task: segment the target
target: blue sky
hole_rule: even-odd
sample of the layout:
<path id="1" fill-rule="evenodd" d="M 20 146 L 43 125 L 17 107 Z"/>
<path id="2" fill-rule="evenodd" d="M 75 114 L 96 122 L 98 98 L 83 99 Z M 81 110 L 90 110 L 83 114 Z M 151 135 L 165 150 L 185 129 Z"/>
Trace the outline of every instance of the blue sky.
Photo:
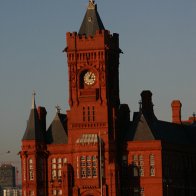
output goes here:
<path id="1" fill-rule="evenodd" d="M 69 0 L 0 0 L 0 131 L 1 135 L 0 140 L 0 162 L 5 161 L 11 161 L 18 163 L 19 158 L 16 154 L 20 151 L 21 141 L 29 114 L 31 105 L 31 98 L 33 90 L 37 92 L 36 101 L 37 105 L 45 106 L 48 112 L 48 116 L 47 121 L 49 125 L 55 114 L 55 105 L 60 105 L 64 114 L 68 108 L 68 92 L 67 67 L 65 55 L 61 52 L 66 47 L 65 36 L 66 32 L 78 31 L 86 10 L 88 0 L 73 1 Z M 133 112 L 138 110 L 138 103 L 141 91 L 145 89 L 151 90 L 153 94 L 153 100 L 155 113 L 159 119 L 171 121 L 171 109 L 170 104 L 173 99 L 180 99 L 182 103 L 182 117 L 185 119 L 196 111 L 196 93 L 195 89 L 196 57 L 196 0 L 123 0 L 119 1 L 115 0 L 101 1 L 97 0 L 98 10 L 105 27 L 113 33 L 120 33 L 120 47 L 124 53 L 120 58 L 120 94 L 122 103 L 128 103 L 132 114 Z M 4 153 L 8 150 L 12 152 L 9 154 Z"/>

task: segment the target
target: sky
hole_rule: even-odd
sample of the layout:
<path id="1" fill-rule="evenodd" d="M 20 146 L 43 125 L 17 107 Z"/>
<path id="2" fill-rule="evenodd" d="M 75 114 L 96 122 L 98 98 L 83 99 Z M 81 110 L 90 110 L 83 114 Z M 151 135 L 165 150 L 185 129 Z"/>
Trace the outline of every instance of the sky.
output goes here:
<path id="1" fill-rule="evenodd" d="M 0 135 L 0 163 L 9 161 L 19 167 L 19 157 L 17 154 L 20 150 L 22 138 L 25 130 L 31 107 L 32 91 L 36 90 L 36 104 L 46 107 L 47 113 L 47 125 L 49 126 L 55 114 L 55 107 L 58 103 L 64 113 L 69 109 L 68 102 L 68 78 L 66 58 L 62 51 L 66 46 L 65 38 L 66 32 L 78 32 L 88 5 L 88 0 L 82 0 L 78 1 L 68 0 L 0 0 Z M 154 111 L 158 119 L 167 121 L 171 121 L 171 101 L 178 98 L 182 103 L 182 118 L 186 119 L 196 111 L 196 88 L 195 84 L 196 62 L 196 0 L 110 0 L 106 1 L 96 0 L 98 6 L 98 10 L 105 28 L 112 33 L 119 33 L 120 37 L 120 47 L 123 53 L 120 57 L 120 91 L 121 103 L 127 103 L 131 111 L 131 118 L 134 111 L 138 111 L 139 106 L 140 94 L 143 90 L 150 90 L 153 94 Z M 9 150 L 11 153 L 5 153 Z"/>

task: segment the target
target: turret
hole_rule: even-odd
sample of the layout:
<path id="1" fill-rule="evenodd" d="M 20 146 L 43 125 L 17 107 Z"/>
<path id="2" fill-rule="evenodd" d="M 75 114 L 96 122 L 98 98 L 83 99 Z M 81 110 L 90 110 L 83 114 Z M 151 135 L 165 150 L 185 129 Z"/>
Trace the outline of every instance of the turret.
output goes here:
<path id="1" fill-rule="evenodd" d="M 33 93 L 32 101 L 32 105 L 26 129 L 24 135 L 22 139 L 22 149 L 20 153 L 21 158 L 23 175 L 22 176 L 22 180 L 23 194 L 26 195 L 39 195 L 39 192 L 41 192 L 45 195 L 47 195 L 46 190 L 46 161 L 47 155 L 45 145 L 45 140 L 44 136 L 45 128 L 45 120 L 46 112 L 45 108 L 40 107 L 39 110 L 39 114 L 36 107 L 35 100 L 35 93 Z"/>
<path id="2" fill-rule="evenodd" d="M 27 141 L 25 140 L 29 141 L 29 140 L 37 142 L 44 142 L 44 135 L 42 129 L 41 131 L 40 121 L 38 113 L 35 102 L 35 93 L 33 93 L 32 101 L 32 105 L 28 121 L 27 122 L 27 127 L 24 135 L 22 141 Z"/>

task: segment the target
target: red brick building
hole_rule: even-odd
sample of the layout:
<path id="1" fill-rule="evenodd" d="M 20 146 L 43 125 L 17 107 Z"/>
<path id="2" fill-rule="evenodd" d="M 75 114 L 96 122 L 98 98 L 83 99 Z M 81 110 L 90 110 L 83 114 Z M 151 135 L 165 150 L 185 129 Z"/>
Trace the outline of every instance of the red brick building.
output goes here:
<path id="1" fill-rule="evenodd" d="M 67 45 L 64 51 L 67 55 L 69 83 L 69 103 L 70 109 L 63 115 L 57 106 L 57 113 L 48 129 L 46 129 L 46 109 L 42 107 L 36 107 L 34 93 L 33 97 L 32 106 L 26 130 L 22 139 L 22 148 L 20 153 L 22 164 L 22 182 L 23 196 L 51 196 L 55 195 L 74 196 L 125 196 L 129 195 L 140 196 L 196 195 L 196 184 L 194 180 L 196 176 L 196 156 L 195 143 L 196 137 L 194 126 L 166 122 L 158 120 L 153 112 L 152 93 L 146 90 L 141 93 L 142 100 L 140 106 L 139 111 L 134 113 L 133 120 L 130 120 L 130 111 L 128 105 L 120 103 L 119 92 L 119 56 L 121 52 L 119 45 L 119 34 L 111 34 L 104 26 L 97 11 L 97 7 L 93 0 L 89 0 L 89 4 L 85 16 L 78 33 L 66 33 Z"/>

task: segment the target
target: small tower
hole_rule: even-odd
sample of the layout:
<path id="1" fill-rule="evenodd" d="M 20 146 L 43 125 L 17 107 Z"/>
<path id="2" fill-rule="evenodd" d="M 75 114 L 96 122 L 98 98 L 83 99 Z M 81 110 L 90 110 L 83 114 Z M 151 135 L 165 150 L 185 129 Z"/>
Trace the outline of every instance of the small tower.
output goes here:
<path id="1" fill-rule="evenodd" d="M 32 105 L 30 115 L 27 123 L 27 127 L 23 137 L 22 140 L 22 149 L 20 153 L 22 165 L 22 179 L 23 195 L 27 195 L 28 196 L 33 195 L 38 196 L 47 195 L 46 190 L 46 157 L 45 148 L 44 133 L 40 125 L 40 121 L 38 113 L 35 102 L 35 93 L 33 93 L 32 101 Z"/>

